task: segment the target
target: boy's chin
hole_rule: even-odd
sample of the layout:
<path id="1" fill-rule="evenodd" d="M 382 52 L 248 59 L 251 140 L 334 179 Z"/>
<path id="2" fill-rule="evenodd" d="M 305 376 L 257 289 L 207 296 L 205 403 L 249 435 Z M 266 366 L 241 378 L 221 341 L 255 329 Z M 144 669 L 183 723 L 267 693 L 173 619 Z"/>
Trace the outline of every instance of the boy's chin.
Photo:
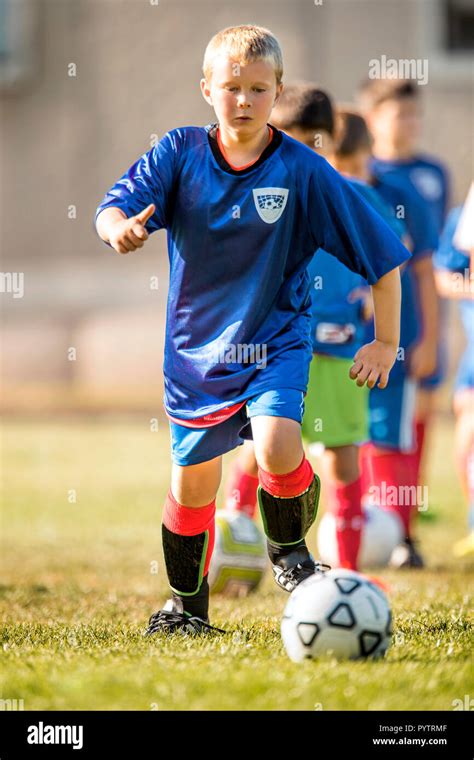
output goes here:
<path id="1" fill-rule="evenodd" d="M 225 126 L 229 129 L 237 130 L 242 131 L 250 131 L 257 132 L 264 127 L 265 127 L 267 122 L 262 122 L 253 118 L 251 119 L 245 119 L 233 118 L 235 119 L 219 121 L 221 126 Z"/>

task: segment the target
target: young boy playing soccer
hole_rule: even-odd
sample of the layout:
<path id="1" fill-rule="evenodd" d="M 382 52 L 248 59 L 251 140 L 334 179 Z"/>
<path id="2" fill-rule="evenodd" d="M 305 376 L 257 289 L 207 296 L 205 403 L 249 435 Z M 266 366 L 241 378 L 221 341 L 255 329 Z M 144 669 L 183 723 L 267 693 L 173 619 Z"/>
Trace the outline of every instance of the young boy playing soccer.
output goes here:
<path id="1" fill-rule="evenodd" d="M 376 318 L 376 339 L 357 353 L 350 374 L 357 383 L 385 387 L 396 356 L 399 334 L 399 265 L 410 256 L 385 224 L 321 158 L 267 123 L 271 110 L 282 89 L 282 60 L 279 44 L 270 31 L 250 25 L 225 29 L 212 38 L 206 50 L 201 91 L 216 113 L 217 122 L 206 127 L 175 128 L 136 162 L 110 190 L 96 212 L 98 235 L 120 254 L 141 248 L 151 232 L 167 228 L 170 274 L 164 363 L 165 409 L 170 420 L 173 459 L 171 485 L 164 508 L 162 532 L 165 563 L 173 597 L 149 620 L 148 634 L 175 630 L 203 632 L 211 628 L 208 618 L 209 590 L 207 576 L 214 540 L 215 497 L 220 482 L 222 455 L 253 436 L 259 471 L 259 500 L 275 581 L 288 592 L 319 568 L 306 547 L 305 536 L 316 516 L 320 484 L 304 454 L 301 437 L 301 418 L 311 356 L 309 279 L 306 269 L 314 250 L 322 246 L 372 284 Z M 264 362 L 247 361 L 242 351 L 264 349 Z"/>
<path id="2" fill-rule="evenodd" d="M 371 171 L 378 179 L 393 181 L 415 193 L 430 214 L 438 235 L 444 226 L 449 202 L 449 176 L 446 167 L 438 160 L 419 151 L 419 144 L 422 122 L 422 114 L 420 88 L 416 82 L 402 79 L 373 79 L 364 83 L 360 89 L 360 103 L 374 139 L 373 152 L 374 156 L 371 162 Z M 441 344 L 444 309 L 438 308 L 440 318 L 439 331 L 426 341 L 426 363 L 433 364 L 429 356 L 438 346 L 438 354 L 435 367 L 419 379 L 417 394 L 416 425 L 416 450 L 413 454 L 417 480 L 419 473 L 427 430 L 434 403 L 434 393 L 443 380 L 446 361 L 445 350 Z M 435 296 L 432 277 L 424 278 L 428 289 Z M 436 309 L 436 303 L 429 308 Z"/>

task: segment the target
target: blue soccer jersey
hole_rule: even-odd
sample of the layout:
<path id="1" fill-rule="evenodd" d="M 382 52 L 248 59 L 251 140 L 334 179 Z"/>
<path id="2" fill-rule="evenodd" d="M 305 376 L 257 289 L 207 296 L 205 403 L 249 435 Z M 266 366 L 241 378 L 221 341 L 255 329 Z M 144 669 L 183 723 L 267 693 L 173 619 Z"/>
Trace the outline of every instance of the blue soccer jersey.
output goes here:
<path id="1" fill-rule="evenodd" d="M 426 206 L 415 193 L 399 183 L 383 177 L 374 179 L 373 187 L 391 207 L 395 215 L 403 219 L 411 243 L 412 258 L 408 265 L 402 271 L 401 280 L 402 294 L 400 344 L 406 354 L 423 333 L 422 317 L 420 312 L 416 279 L 412 270 L 413 262 L 427 256 L 431 256 L 437 245 L 438 235 L 431 214 Z M 407 366 L 406 361 L 397 361 L 391 375 L 405 373 Z"/>
<path id="2" fill-rule="evenodd" d="M 307 268 L 315 250 L 321 247 L 370 283 L 375 283 L 380 277 L 409 258 L 409 254 L 382 219 L 322 157 L 274 128 L 272 140 L 256 163 L 239 170 L 227 163 L 218 146 L 216 126 L 176 128 L 145 154 L 113 185 L 98 208 L 96 216 L 107 207 L 119 207 L 129 218 L 153 203 L 157 209 L 146 225 L 148 233 L 167 228 L 170 274 L 164 356 L 165 410 L 180 419 L 195 419 L 268 390 L 287 388 L 306 391 L 311 355 L 310 323 L 311 313 L 310 279 Z"/>
<path id="3" fill-rule="evenodd" d="M 450 271 L 460 276 L 461 287 L 466 287 L 472 275 L 470 268 L 470 257 L 468 253 L 455 247 L 453 240 L 463 207 L 454 208 L 449 214 L 441 236 L 439 246 L 434 256 L 434 264 L 436 269 Z M 459 366 L 455 384 L 456 390 L 467 388 L 474 388 L 474 301 L 472 296 L 458 301 L 460 314 L 466 338 L 466 346 Z M 453 281 L 453 289 L 458 285 Z"/>
<path id="4" fill-rule="evenodd" d="M 307 269 L 310 275 L 312 296 L 311 323 L 313 352 L 341 358 L 352 358 L 365 341 L 366 323 L 363 319 L 362 311 L 363 303 L 362 296 L 368 285 L 366 280 L 343 265 L 333 256 L 320 249 L 316 253 Z M 374 188 L 364 182 L 354 179 L 348 181 L 354 188 L 383 218 L 399 238 L 403 236 L 405 229 L 404 225 L 396 219 L 391 208 L 383 201 Z"/>
<path id="5" fill-rule="evenodd" d="M 384 160 L 372 158 L 371 169 L 376 176 L 390 180 L 394 180 L 400 184 L 404 185 L 410 190 L 415 191 L 418 195 L 428 206 L 432 215 L 439 235 L 444 224 L 449 204 L 449 177 L 447 169 L 439 162 L 430 157 L 420 155 L 408 160 Z"/>

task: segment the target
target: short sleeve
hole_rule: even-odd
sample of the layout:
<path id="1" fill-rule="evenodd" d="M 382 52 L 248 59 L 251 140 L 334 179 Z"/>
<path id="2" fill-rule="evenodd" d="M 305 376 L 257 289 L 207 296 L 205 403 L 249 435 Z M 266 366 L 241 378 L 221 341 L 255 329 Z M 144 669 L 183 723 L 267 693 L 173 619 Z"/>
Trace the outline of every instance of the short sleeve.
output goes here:
<path id="1" fill-rule="evenodd" d="M 384 275 L 410 258 L 410 254 L 380 215 L 364 200 L 360 194 L 323 159 L 319 158 L 319 162 L 312 164 L 307 178 L 306 199 L 308 219 L 315 249 L 320 247 L 330 253 L 351 270 L 365 278 L 372 285 Z"/>
<path id="2" fill-rule="evenodd" d="M 146 229 L 150 233 L 169 226 L 170 202 L 176 171 L 180 142 L 178 129 L 166 134 L 150 151 L 141 156 L 108 191 L 96 211 L 95 223 L 99 214 L 108 207 L 118 207 L 129 217 L 134 216 L 151 204 L 155 205 L 156 211 L 146 224 Z"/>

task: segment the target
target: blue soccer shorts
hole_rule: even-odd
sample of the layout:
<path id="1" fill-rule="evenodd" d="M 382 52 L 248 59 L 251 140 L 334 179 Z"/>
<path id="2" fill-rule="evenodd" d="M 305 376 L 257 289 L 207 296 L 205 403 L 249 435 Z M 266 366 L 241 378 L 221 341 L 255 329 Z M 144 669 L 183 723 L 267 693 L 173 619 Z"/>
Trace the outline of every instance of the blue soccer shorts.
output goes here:
<path id="1" fill-rule="evenodd" d="M 376 386 L 369 393 L 369 437 L 371 442 L 381 447 L 396 449 L 404 453 L 413 453 L 416 445 L 415 422 L 417 383 L 413 379 L 406 377 L 394 377 L 390 376 L 389 383 L 385 389 L 381 389 Z"/>
<path id="2" fill-rule="evenodd" d="M 276 390 L 266 391 L 248 399 L 246 404 L 237 412 L 225 421 L 207 428 L 191 428 L 180 425 L 170 420 L 170 427 L 172 454 L 172 461 L 181 466 L 195 465 L 212 459 L 232 450 L 238 446 L 243 444 L 245 440 L 252 440 L 251 418 L 257 416 L 272 416 L 293 419 L 301 424 L 304 411 L 304 395 L 302 391 L 287 388 Z"/>

